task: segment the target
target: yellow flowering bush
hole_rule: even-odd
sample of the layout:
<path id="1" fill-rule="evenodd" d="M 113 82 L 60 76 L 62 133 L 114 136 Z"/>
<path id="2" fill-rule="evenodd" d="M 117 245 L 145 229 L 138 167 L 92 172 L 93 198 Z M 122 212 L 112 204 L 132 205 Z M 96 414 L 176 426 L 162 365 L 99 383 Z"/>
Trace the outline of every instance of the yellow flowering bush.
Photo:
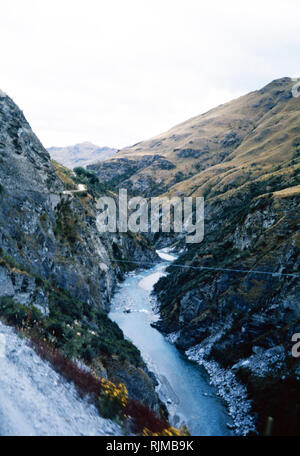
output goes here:
<path id="1" fill-rule="evenodd" d="M 161 431 L 157 433 L 154 433 L 149 430 L 150 429 L 144 428 L 143 431 L 143 436 L 188 436 L 190 435 L 186 426 L 183 426 L 179 429 L 177 429 L 172 426 L 171 426 L 168 428 L 164 429 Z"/>
<path id="2" fill-rule="evenodd" d="M 109 399 L 117 401 L 122 407 L 126 407 L 126 406 L 128 399 L 128 392 L 126 387 L 124 383 L 120 383 L 117 385 L 110 381 L 106 379 L 102 378 L 101 381 L 101 394 L 102 394 L 108 397 Z"/>
<path id="3" fill-rule="evenodd" d="M 126 406 L 128 401 L 128 392 L 126 387 L 124 383 L 115 384 L 109 380 L 102 378 L 100 382 L 101 384 L 99 403 L 100 412 L 105 418 L 109 418 L 113 419 L 120 415 L 122 411 Z"/>

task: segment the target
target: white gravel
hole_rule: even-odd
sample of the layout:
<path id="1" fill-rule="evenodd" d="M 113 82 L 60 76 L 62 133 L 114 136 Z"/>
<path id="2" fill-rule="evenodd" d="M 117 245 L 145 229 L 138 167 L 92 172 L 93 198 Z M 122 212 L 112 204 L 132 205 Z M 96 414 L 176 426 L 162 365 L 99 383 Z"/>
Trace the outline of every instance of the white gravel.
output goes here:
<path id="1" fill-rule="evenodd" d="M 0 353 L 0 435 L 61 436 L 86 435 L 122 435 L 121 428 L 114 423 L 99 416 L 95 406 L 91 404 L 86 400 L 79 397 L 73 384 L 67 382 L 46 362 L 41 359 L 27 343 L 25 339 L 21 339 L 12 328 L 5 326 L 0 321 L 0 338 L 2 349 Z"/>

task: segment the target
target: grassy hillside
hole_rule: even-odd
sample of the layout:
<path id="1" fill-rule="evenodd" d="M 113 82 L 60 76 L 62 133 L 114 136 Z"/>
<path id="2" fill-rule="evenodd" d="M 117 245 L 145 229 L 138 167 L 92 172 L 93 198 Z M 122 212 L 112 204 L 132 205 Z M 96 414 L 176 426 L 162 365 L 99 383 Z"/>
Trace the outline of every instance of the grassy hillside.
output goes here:
<path id="1" fill-rule="evenodd" d="M 284 78 L 273 82 L 262 89 L 217 107 L 206 113 L 189 120 L 156 137 L 120 151 L 114 159 L 92 166 L 103 180 L 111 181 L 114 176 L 114 185 L 124 186 L 135 192 L 142 191 L 148 195 L 166 193 L 170 194 L 201 195 L 211 198 L 217 195 L 227 193 L 252 182 L 257 186 L 261 186 L 263 181 L 270 182 L 271 186 L 279 190 L 287 186 L 299 184 L 300 130 L 299 116 L 300 112 L 299 98 L 292 98 L 291 89 L 294 83 L 290 78 Z M 160 157 L 149 163 L 149 157 L 145 165 L 145 156 Z M 126 173 L 120 174 L 125 159 L 127 162 Z M 168 161 L 169 166 L 161 166 L 162 156 Z"/>
<path id="2" fill-rule="evenodd" d="M 163 195 L 205 196 L 205 234 L 203 243 L 188 245 L 178 240 L 185 249 L 174 267 L 169 267 L 169 274 L 156 284 L 155 291 L 159 299 L 161 320 L 156 324 L 164 333 L 173 333 L 172 338 L 180 349 L 185 350 L 194 347 L 201 362 L 217 362 L 223 369 L 230 370 L 245 385 L 252 400 L 258 431 L 263 433 L 269 416 L 274 419 L 272 434 L 298 434 L 300 427 L 300 368 L 299 359 L 292 357 L 292 334 L 300 332 L 299 287 L 300 261 L 300 172 L 300 99 L 292 96 L 291 89 L 294 83 L 290 78 L 284 78 L 272 82 L 264 88 L 229 102 L 179 125 L 165 133 L 119 152 L 115 158 L 92 168 L 108 186 L 127 187 L 131 192 L 146 196 Z M 157 245 L 163 245 L 165 238 L 159 237 Z M 192 266 L 190 270 L 179 265 Z"/>

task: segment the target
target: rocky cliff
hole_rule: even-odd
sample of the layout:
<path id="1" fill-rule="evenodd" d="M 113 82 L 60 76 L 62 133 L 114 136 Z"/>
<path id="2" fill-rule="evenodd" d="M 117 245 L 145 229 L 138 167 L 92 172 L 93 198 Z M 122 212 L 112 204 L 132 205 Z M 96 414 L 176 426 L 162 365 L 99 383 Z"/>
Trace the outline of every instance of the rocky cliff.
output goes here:
<path id="1" fill-rule="evenodd" d="M 300 262 L 299 213 L 300 186 L 256 197 L 249 202 L 245 199 L 240 201 L 219 201 L 206 208 L 206 235 L 203 243 L 196 247 L 190 248 L 176 262 L 192 269 L 170 267 L 168 276 L 160 280 L 155 289 L 159 299 L 161 319 L 157 327 L 169 336 L 174 343 L 194 360 L 209 367 L 211 362 L 217 362 L 222 369 L 233 374 L 242 385 L 246 385 L 248 398 L 253 401 L 252 412 L 259 432 L 264 432 L 268 416 L 274 419 L 273 434 L 297 434 L 299 430 L 300 378 L 299 358 L 292 357 L 292 335 L 300 332 L 300 289 L 299 276 Z M 240 411 L 235 409 L 242 408 L 241 397 L 235 397 L 232 406 L 234 419 L 240 420 Z M 228 387 L 223 397 L 231 403 L 232 390 Z M 220 374 L 213 368 L 214 376 Z"/>
<path id="2" fill-rule="evenodd" d="M 105 376 L 113 376 L 113 372 L 120 370 L 131 371 L 133 375 L 127 375 L 127 386 L 134 398 L 142 400 L 152 408 L 159 409 L 158 401 L 153 384 L 137 349 L 125 340 L 119 328 L 106 317 L 112 292 L 117 282 L 122 279 L 128 265 L 114 262 L 115 258 L 124 260 L 135 258 L 150 261 L 156 257 L 154 250 L 145 243 L 141 244 L 132 235 L 100 234 L 97 228 L 95 198 L 87 191 L 70 191 L 69 186 L 58 177 L 63 175 L 62 171 L 52 165 L 49 155 L 32 131 L 23 114 L 9 97 L 0 91 L 0 312 L 7 320 L 19 324 L 34 317 L 42 327 L 46 337 L 52 337 L 55 344 L 69 356 L 77 356 L 92 364 Z M 135 388 L 137 380 L 141 388 Z"/>

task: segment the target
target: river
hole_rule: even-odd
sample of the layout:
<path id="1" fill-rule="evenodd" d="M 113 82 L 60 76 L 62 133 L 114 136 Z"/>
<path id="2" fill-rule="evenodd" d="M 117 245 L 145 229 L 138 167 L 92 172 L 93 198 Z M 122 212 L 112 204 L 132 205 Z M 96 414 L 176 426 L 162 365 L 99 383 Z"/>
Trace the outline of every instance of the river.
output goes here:
<path id="1" fill-rule="evenodd" d="M 217 394 L 216 389 L 210 385 L 208 375 L 203 368 L 190 361 L 175 348 L 161 333 L 151 326 L 151 323 L 159 318 L 154 311 L 154 302 L 151 292 L 154 285 L 165 272 L 168 262 L 176 258 L 162 250 L 159 254 L 164 261 L 150 269 L 140 272 L 130 273 L 120 286 L 113 299 L 109 317 L 118 324 L 123 331 L 125 336 L 133 342 L 139 349 L 150 370 L 155 374 L 159 384 L 157 388 L 158 393 L 167 406 L 169 411 L 171 424 L 178 426 L 185 423 L 193 436 L 216 436 L 233 435 L 228 426 L 233 423 L 227 412 L 225 405 Z"/>

